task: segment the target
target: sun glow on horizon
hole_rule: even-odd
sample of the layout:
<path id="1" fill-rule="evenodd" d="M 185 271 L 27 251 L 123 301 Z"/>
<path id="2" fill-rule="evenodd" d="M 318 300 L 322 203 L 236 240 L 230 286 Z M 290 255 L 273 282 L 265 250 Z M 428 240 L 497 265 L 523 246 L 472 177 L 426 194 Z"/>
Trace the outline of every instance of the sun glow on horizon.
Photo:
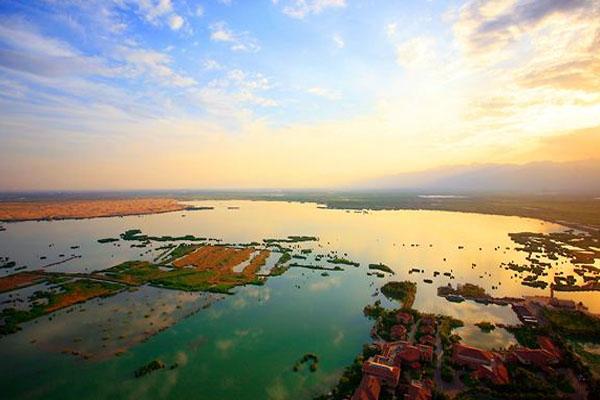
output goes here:
<path id="1" fill-rule="evenodd" d="M 0 6 L 0 190 L 38 189 L 244 188 L 312 188 L 336 186 L 379 176 L 470 163 L 523 163 L 542 160 L 565 161 L 595 158 L 600 141 L 600 3 L 592 0 L 571 1 L 475 0 L 425 2 L 421 1 L 286 0 L 257 2 L 101 0 L 27 3 L 10 0 Z"/>

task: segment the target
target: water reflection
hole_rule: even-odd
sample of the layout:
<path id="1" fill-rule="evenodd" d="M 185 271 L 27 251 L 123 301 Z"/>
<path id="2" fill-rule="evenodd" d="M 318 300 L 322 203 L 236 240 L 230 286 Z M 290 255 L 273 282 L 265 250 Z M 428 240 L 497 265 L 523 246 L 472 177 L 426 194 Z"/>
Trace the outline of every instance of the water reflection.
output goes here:
<path id="1" fill-rule="evenodd" d="M 213 210 L 177 212 L 167 214 L 71 221 L 8 223 L 0 244 L 0 253 L 33 270 L 61 259 L 60 254 L 82 256 L 47 269 L 67 272 L 100 270 L 129 259 L 153 260 L 161 251 L 156 243 L 145 249 L 131 248 L 128 243 L 99 244 L 96 239 L 114 237 L 128 229 L 139 228 L 146 234 L 179 236 L 189 234 L 220 239 L 233 244 L 298 235 L 319 236 L 319 241 L 302 245 L 313 250 L 306 263 L 316 263 L 315 257 L 333 252 L 361 263 L 360 267 L 344 266 L 345 271 L 329 272 L 292 268 L 282 276 L 270 278 L 264 286 L 251 286 L 235 289 L 235 294 L 218 301 L 206 295 L 142 287 L 138 292 L 124 292 L 108 299 L 96 300 L 28 324 L 17 334 L 0 339 L 0 357 L 13 362 L 0 366 L 3 389 L 9 397 L 55 398 L 60 399 L 80 398 L 82 393 L 96 393 L 100 397 L 138 398 L 152 396 L 168 398 L 198 397 L 227 399 L 284 398 L 309 398 L 329 387 L 369 339 L 370 322 L 362 316 L 362 307 L 379 299 L 387 306 L 395 306 L 379 294 L 372 296 L 388 280 L 412 280 L 419 284 L 414 308 L 427 312 L 448 314 L 465 321 L 466 326 L 457 331 L 467 343 L 483 347 L 501 347 L 514 343 L 512 336 L 500 327 L 486 335 L 472 324 L 482 321 L 510 324 L 518 322 L 511 308 L 467 302 L 456 304 L 437 296 L 437 286 L 469 282 L 478 284 L 495 296 L 548 295 L 548 291 L 521 286 L 519 279 L 510 279 L 514 272 L 499 267 L 502 262 L 526 263 L 526 253 L 516 251 L 508 232 L 550 232 L 564 229 L 560 226 L 524 218 L 431 211 L 382 211 L 359 213 L 325 209 L 306 203 L 231 201 L 205 201 L 192 203 L 199 206 L 215 206 Z M 155 358 L 179 365 L 175 370 L 161 371 L 139 381 L 131 377 L 133 370 Z M 294 362 L 308 351 L 320 355 L 319 369 L 315 373 L 290 371 Z M 369 262 L 389 265 L 396 273 L 382 278 L 366 275 Z M 592 310 L 600 311 L 600 296 L 560 293 L 559 297 L 583 298 Z M 86 363 L 58 353 L 66 348 L 95 356 Z M 552 274 L 573 269 L 569 261 L 560 258 L 552 267 Z M 278 257 L 271 256 L 262 272 L 272 268 Z M 128 350 L 122 357 L 107 357 L 122 349 Z M 33 372 L 37 378 L 35 388 L 29 383 Z M 77 383 L 66 378 L 78 374 Z M 408 273 L 414 267 L 425 272 Z M 160 331 L 145 341 L 141 339 Z M 203 308 L 211 300 L 211 307 Z"/>

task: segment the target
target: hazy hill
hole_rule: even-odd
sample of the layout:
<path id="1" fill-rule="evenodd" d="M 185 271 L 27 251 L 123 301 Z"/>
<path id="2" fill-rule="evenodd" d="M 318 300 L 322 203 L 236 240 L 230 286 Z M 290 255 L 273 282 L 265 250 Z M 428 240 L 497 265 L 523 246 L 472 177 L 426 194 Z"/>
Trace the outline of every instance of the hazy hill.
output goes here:
<path id="1" fill-rule="evenodd" d="M 354 184 L 353 189 L 424 191 L 431 193 L 498 192 L 531 193 L 563 193 L 600 194 L 600 160 L 586 160 L 580 161 L 559 163 L 551 162 L 535 162 L 521 165 L 505 164 L 481 164 L 441 168 L 411 173 L 406 173 L 382 177 Z"/>

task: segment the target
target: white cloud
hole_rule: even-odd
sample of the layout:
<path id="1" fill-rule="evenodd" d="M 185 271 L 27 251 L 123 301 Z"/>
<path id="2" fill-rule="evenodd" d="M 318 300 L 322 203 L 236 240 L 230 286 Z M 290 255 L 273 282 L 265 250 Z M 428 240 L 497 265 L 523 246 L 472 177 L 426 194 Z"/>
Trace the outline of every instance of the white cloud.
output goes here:
<path id="1" fill-rule="evenodd" d="M 175 14 L 169 18 L 169 25 L 172 30 L 178 30 L 182 27 L 184 23 L 184 19 L 180 16 Z"/>
<path id="2" fill-rule="evenodd" d="M 196 7 L 195 14 L 197 17 L 201 17 L 204 16 L 204 9 L 202 5 L 199 5 Z"/>
<path id="3" fill-rule="evenodd" d="M 212 59 L 205 59 L 202 63 L 202 65 L 203 69 L 208 71 L 219 70 L 223 68 L 216 60 Z"/>
<path id="4" fill-rule="evenodd" d="M 283 5 L 283 13 L 293 18 L 302 19 L 311 14 L 318 14 L 329 8 L 341 8 L 346 7 L 346 0 L 289 0 L 285 1 L 281 1 Z M 273 1 L 273 3 L 277 5 L 280 1 Z"/>
<path id="5" fill-rule="evenodd" d="M 345 47 L 345 43 L 344 39 L 337 33 L 332 36 L 332 39 L 336 47 L 340 49 Z"/>
<path id="6" fill-rule="evenodd" d="M 325 98 L 329 100 L 337 100 L 341 98 L 341 94 L 339 92 L 332 90 L 320 87 L 312 87 L 307 90 L 307 92 L 311 94 L 316 96 Z"/>
<path id="7" fill-rule="evenodd" d="M 161 25 L 166 23 L 172 30 L 177 31 L 183 26 L 185 22 L 184 18 L 177 14 L 175 11 L 171 0 L 117 0 L 117 4 L 131 4 L 146 21 L 154 25 Z"/>
<path id="8" fill-rule="evenodd" d="M 210 38 L 214 41 L 221 42 L 226 42 L 230 44 L 230 49 L 233 51 L 252 52 L 252 53 L 260 51 L 260 46 L 257 40 L 251 36 L 249 32 L 235 32 L 229 28 L 225 22 L 222 21 L 212 24 L 209 28 L 211 32 Z"/>
<path id="9" fill-rule="evenodd" d="M 177 73 L 170 68 L 171 58 L 166 54 L 151 50 L 122 46 L 118 49 L 118 53 L 127 63 L 125 70 L 134 76 L 146 75 L 159 82 L 165 84 L 180 87 L 189 87 L 198 83 L 191 77 Z"/>
<path id="10" fill-rule="evenodd" d="M 138 8 L 148 22 L 155 22 L 161 17 L 169 15 L 173 12 L 173 8 L 171 0 L 133 0 L 133 3 L 137 5 Z"/>
<path id="11" fill-rule="evenodd" d="M 394 38 L 397 32 L 397 23 L 390 23 L 386 25 L 385 30 L 386 34 L 388 37 L 389 38 Z"/>

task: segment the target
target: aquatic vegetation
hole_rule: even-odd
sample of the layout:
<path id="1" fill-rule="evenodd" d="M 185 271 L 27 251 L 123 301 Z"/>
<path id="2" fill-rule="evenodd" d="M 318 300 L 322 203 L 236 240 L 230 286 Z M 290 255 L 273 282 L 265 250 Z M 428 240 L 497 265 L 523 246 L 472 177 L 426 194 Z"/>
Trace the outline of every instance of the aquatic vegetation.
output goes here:
<path id="1" fill-rule="evenodd" d="M 203 291 L 223 293 L 229 293 L 230 289 L 236 286 L 251 284 L 259 285 L 263 283 L 262 278 L 255 276 L 266 256 L 259 254 L 245 269 L 243 273 L 232 273 L 230 267 L 212 268 L 173 268 L 166 270 L 159 265 L 143 261 L 133 261 L 122 263 L 100 273 L 122 283 L 136 286 L 147 284 L 168 289 L 188 291 Z M 100 274 L 94 274 L 98 278 Z"/>
<path id="2" fill-rule="evenodd" d="M 120 240 L 117 238 L 101 238 L 103 239 L 98 239 L 97 242 L 103 244 L 108 243 L 117 242 Z"/>
<path id="3" fill-rule="evenodd" d="M 104 282 L 86 279 L 76 279 L 59 284 L 55 291 L 39 291 L 34 293 L 31 298 L 32 304 L 29 310 L 17 310 L 13 308 L 8 308 L 1 311 L 0 317 L 3 321 L 3 325 L 0 325 L 0 334 L 6 334 L 15 332 L 20 329 L 19 324 L 51 313 L 58 310 L 77 304 L 85 302 L 93 298 L 110 296 L 122 290 L 123 286 L 114 283 Z"/>
<path id="4" fill-rule="evenodd" d="M 438 296 L 442 296 L 447 297 L 450 295 L 461 296 L 465 298 L 490 298 L 491 296 L 486 293 L 485 289 L 475 284 L 466 283 L 464 284 L 458 284 L 456 288 L 453 288 L 450 284 L 446 286 L 439 287 L 437 291 Z"/>
<path id="5" fill-rule="evenodd" d="M 206 241 L 208 238 L 201 237 L 197 237 L 193 235 L 187 235 L 175 237 L 169 236 L 152 236 L 144 235 L 140 229 L 130 229 L 121 234 L 120 233 L 120 238 L 126 241 L 137 241 L 148 242 L 152 241 L 163 242 L 186 241 Z"/>
<path id="6" fill-rule="evenodd" d="M 41 273 L 33 272 L 19 272 L 19 273 L 6 276 L 0 278 L 0 293 L 10 291 L 32 285 L 46 280 L 45 276 Z"/>
<path id="7" fill-rule="evenodd" d="M 287 238 L 283 239 L 263 239 L 263 243 L 264 242 L 268 245 L 279 243 L 294 243 L 301 242 L 314 241 L 318 241 L 318 238 L 313 236 L 288 236 Z"/>
<path id="8" fill-rule="evenodd" d="M 336 266 L 332 268 L 329 268 L 321 266 L 308 264 L 291 263 L 289 266 L 290 267 L 302 268 L 315 270 L 336 271 L 343 271 L 343 268 Z"/>
<path id="9" fill-rule="evenodd" d="M 496 327 L 493 323 L 485 321 L 484 321 L 474 324 L 483 332 L 488 333 L 496 329 Z"/>
<path id="10" fill-rule="evenodd" d="M 139 367 L 134 373 L 135 378 L 139 378 L 155 371 L 161 369 L 165 368 L 165 364 L 160 360 L 156 359 L 143 366 Z"/>
<path id="11" fill-rule="evenodd" d="M 313 353 L 306 353 L 295 363 L 292 369 L 294 372 L 298 372 L 302 366 L 306 363 L 310 363 L 309 368 L 311 372 L 315 372 L 317 370 L 318 366 L 319 359 L 317 355 Z"/>
<path id="12" fill-rule="evenodd" d="M 167 264 L 175 260 L 185 256 L 193 251 L 199 247 L 199 245 L 182 243 L 183 244 L 180 244 L 171 251 L 168 255 L 168 259 L 163 262 Z"/>
<path id="13" fill-rule="evenodd" d="M 381 289 L 381 291 L 387 298 L 399 301 L 403 304 L 403 308 L 411 308 L 414 302 L 416 294 L 417 286 L 415 282 L 407 281 L 396 282 L 396 281 L 386 283 Z"/>
<path id="14" fill-rule="evenodd" d="M 553 329 L 567 337 L 600 342 L 600 318 L 584 312 L 575 310 L 569 310 L 545 308 L 542 314 L 545 319 L 549 322 Z"/>
<path id="15" fill-rule="evenodd" d="M 0 259 L 0 269 L 5 269 L 14 268 L 16 265 L 17 264 L 13 261 L 9 261 L 8 259 Z"/>
<path id="16" fill-rule="evenodd" d="M 287 252 L 283 252 L 278 261 L 276 262 L 274 266 L 270 271 L 269 275 L 272 276 L 276 276 L 281 275 L 287 271 L 289 267 L 284 265 L 285 264 L 289 261 L 291 260 L 291 255 Z"/>
<path id="17" fill-rule="evenodd" d="M 211 206 L 197 206 L 189 205 L 191 206 L 187 206 L 183 209 L 186 211 L 199 211 L 208 210 L 212 210 L 215 208 Z"/>
<path id="18" fill-rule="evenodd" d="M 389 273 L 393 275 L 395 272 L 388 266 L 382 263 L 377 263 L 379 264 L 369 264 L 368 268 L 371 270 L 378 270 L 380 271 Z"/>
<path id="19" fill-rule="evenodd" d="M 346 258 L 342 257 L 335 257 L 333 258 L 329 258 L 328 257 L 327 262 L 333 264 L 340 264 L 358 267 L 360 263 L 352 261 Z"/>
<path id="20" fill-rule="evenodd" d="M 536 288 L 545 289 L 548 285 L 548 283 L 544 281 L 539 280 L 538 281 L 536 276 L 530 276 L 532 277 L 527 277 L 520 283 L 523 285 Z"/>

